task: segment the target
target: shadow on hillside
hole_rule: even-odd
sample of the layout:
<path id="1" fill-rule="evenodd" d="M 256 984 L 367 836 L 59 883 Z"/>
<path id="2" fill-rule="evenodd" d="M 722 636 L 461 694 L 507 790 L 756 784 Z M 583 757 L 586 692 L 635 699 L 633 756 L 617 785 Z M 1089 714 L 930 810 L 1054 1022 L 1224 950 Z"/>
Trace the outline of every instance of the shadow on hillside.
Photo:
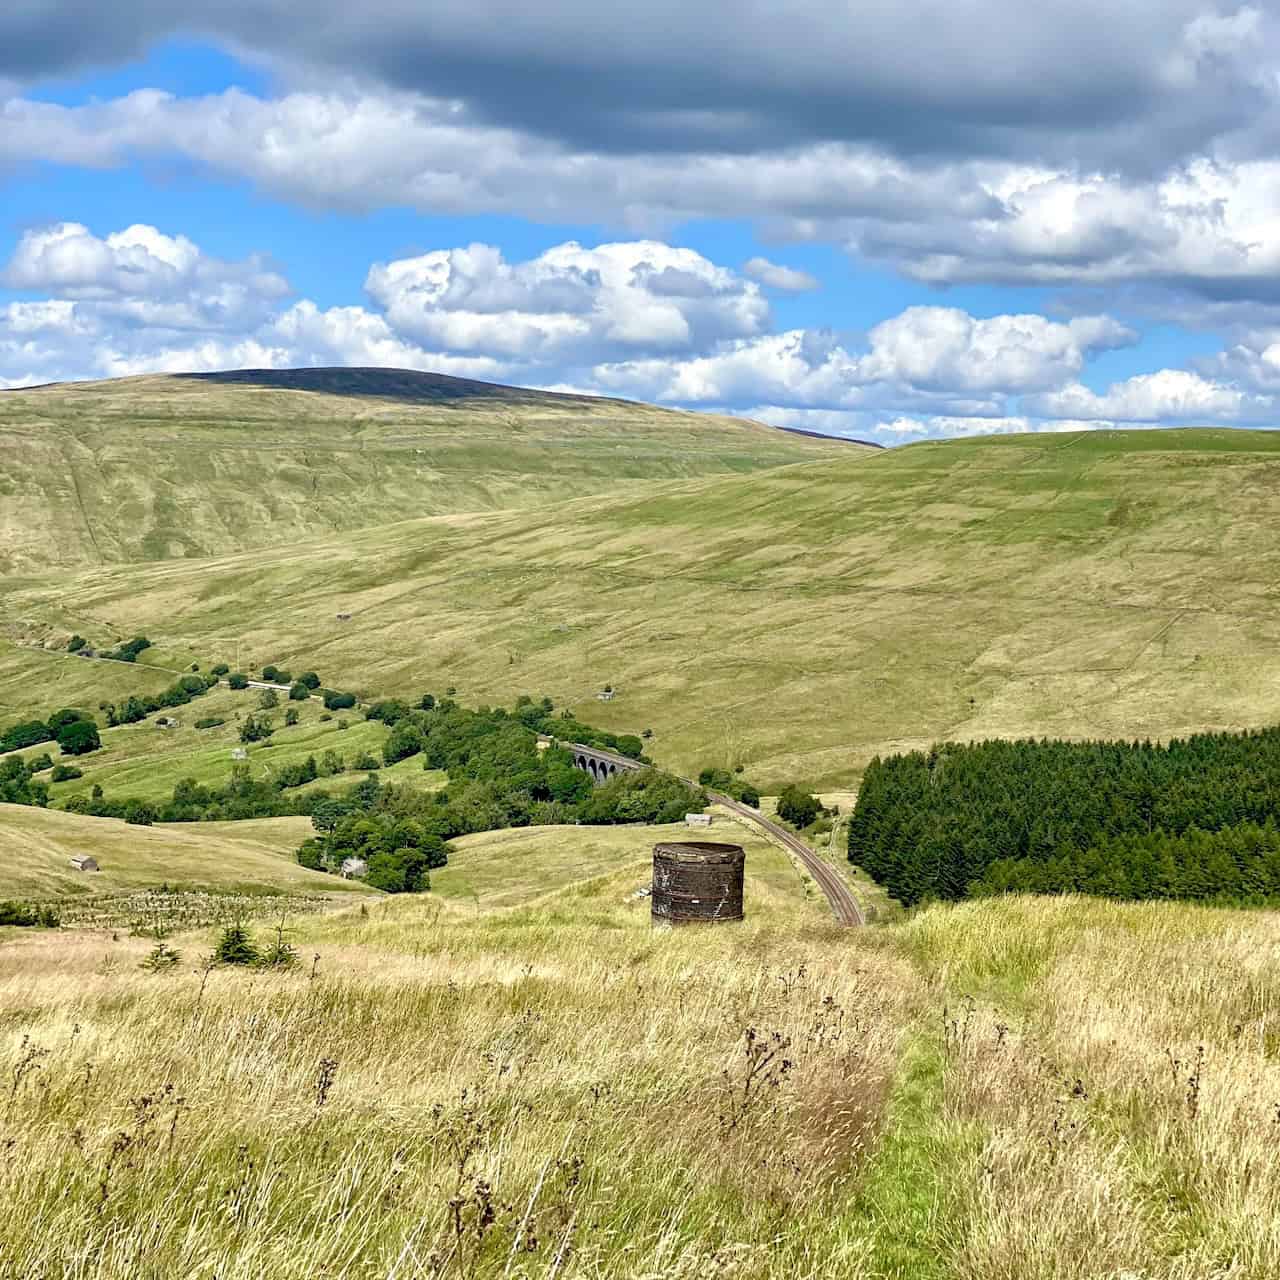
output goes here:
<path id="1" fill-rule="evenodd" d="M 301 368 L 297 369 L 247 369 L 217 372 L 174 374 L 175 378 L 224 385 L 249 385 L 343 396 L 384 398 L 410 402 L 433 403 L 482 399 L 514 404 L 532 404 L 553 401 L 565 406 L 598 403 L 598 398 L 519 388 L 421 371 L 384 368 Z"/>

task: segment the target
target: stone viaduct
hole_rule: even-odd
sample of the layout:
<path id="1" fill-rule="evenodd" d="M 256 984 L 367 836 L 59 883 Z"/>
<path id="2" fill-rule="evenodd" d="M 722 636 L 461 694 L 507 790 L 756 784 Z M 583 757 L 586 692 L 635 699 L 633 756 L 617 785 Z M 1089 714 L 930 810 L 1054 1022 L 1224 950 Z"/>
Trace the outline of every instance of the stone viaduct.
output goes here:
<path id="1" fill-rule="evenodd" d="M 575 743 L 566 743 L 565 746 L 573 753 L 575 767 L 590 774 L 597 785 L 604 782 L 621 771 L 636 770 L 644 767 L 639 762 L 606 750 Z"/>
<path id="2" fill-rule="evenodd" d="M 645 767 L 639 762 L 623 755 L 600 748 L 572 742 L 559 742 L 560 745 L 572 752 L 575 767 L 589 774 L 597 785 L 622 771 L 637 770 Z M 544 736 L 540 740 L 549 745 L 553 740 Z"/>

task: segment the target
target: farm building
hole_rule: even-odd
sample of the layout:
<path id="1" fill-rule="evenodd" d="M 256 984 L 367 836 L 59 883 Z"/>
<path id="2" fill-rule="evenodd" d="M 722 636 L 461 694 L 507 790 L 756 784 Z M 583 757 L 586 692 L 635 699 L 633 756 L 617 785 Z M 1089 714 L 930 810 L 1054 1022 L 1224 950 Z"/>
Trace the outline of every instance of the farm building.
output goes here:
<path id="1" fill-rule="evenodd" d="M 362 878 L 368 873 L 368 864 L 364 859 L 353 857 L 348 857 L 341 862 L 340 873 L 343 878 Z"/>
<path id="2" fill-rule="evenodd" d="M 96 872 L 100 869 L 97 860 L 91 856 L 87 855 L 75 855 L 70 858 L 70 865 L 75 869 L 82 872 Z"/>
<path id="3" fill-rule="evenodd" d="M 712 825 L 713 819 L 712 814 L 688 813 L 685 816 L 685 823 L 689 826 L 702 826 L 704 827 Z"/>

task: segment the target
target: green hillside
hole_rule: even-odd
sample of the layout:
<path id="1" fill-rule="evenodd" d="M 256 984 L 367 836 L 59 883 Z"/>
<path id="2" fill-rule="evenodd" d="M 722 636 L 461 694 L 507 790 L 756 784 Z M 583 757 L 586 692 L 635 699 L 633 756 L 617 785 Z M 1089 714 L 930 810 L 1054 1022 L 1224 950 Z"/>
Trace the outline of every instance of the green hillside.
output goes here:
<path id="1" fill-rule="evenodd" d="M 184 824 L 161 827 L 133 827 L 120 821 L 21 806 L 0 805 L 0 899 L 55 897 L 151 888 L 166 883 L 175 888 L 303 894 L 355 892 L 375 894 L 362 884 L 307 870 L 297 864 L 293 851 L 312 829 L 306 818 L 265 819 L 233 823 Z M 73 855 L 91 855 L 99 861 L 100 872 L 85 874 L 69 866 Z"/>
<path id="2" fill-rule="evenodd" d="M 659 479 L 749 470 L 856 449 L 725 417 L 671 411 L 624 401 L 526 391 L 408 371 L 323 369 L 141 377 L 92 384 L 71 384 L 0 393 L 0 574 L 28 573 L 50 565 L 91 564 L 205 555 L 281 543 L 409 517 L 531 506 Z"/>
<path id="3" fill-rule="evenodd" d="M 1280 720 L 1280 435 L 1226 431 L 1159 431 L 1005 437 L 851 453 L 756 474 L 666 483 L 660 490 L 540 504 L 526 511 L 411 521 L 261 552 L 74 574 L 6 586 L 3 612 L 58 628 L 140 630 L 215 658 L 226 657 L 233 636 L 246 660 L 340 673 L 343 683 L 370 693 L 414 693 L 453 685 L 469 705 L 543 692 L 608 729 L 654 729 L 653 756 L 678 768 L 742 760 L 765 787 L 794 776 L 829 786 L 849 783 L 873 754 L 948 738 L 1035 734 L 1141 737 L 1264 724 Z M 606 682 L 617 692 L 608 704 L 592 700 Z"/>

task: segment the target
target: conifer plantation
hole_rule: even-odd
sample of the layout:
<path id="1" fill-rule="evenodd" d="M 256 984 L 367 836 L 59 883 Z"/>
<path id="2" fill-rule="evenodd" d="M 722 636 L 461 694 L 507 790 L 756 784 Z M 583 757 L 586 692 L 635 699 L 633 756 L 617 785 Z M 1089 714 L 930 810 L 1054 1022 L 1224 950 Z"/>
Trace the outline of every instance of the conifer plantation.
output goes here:
<path id="1" fill-rule="evenodd" d="M 1280 837 L 1274 819 L 1280 808 L 1280 728 L 1238 734 L 1200 734 L 1166 744 L 1035 740 L 950 744 L 875 761 L 868 767 L 849 829 L 849 856 L 906 905 L 1010 891 L 1080 892 L 1127 899 L 1189 899 L 1255 903 L 1280 900 Z"/>

